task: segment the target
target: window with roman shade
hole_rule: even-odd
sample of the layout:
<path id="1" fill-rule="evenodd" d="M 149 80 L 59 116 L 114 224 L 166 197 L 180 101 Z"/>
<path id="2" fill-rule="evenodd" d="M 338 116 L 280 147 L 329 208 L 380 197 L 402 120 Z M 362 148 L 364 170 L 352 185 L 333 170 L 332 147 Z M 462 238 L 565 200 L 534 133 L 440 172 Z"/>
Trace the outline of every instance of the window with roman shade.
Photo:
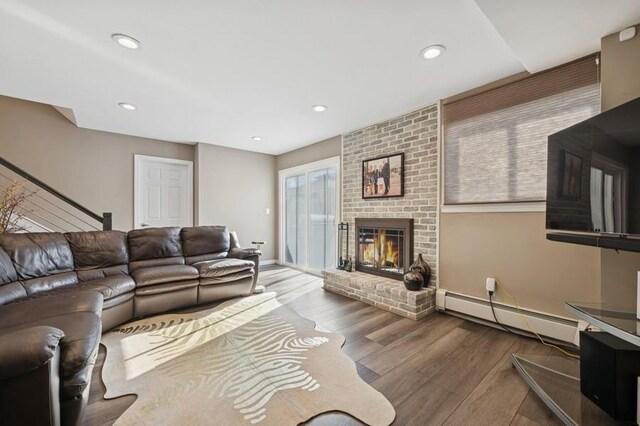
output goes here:
<path id="1" fill-rule="evenodd" d="M 598 67 L 595 54 L 566 65 L 530 76 L 518 81 L 443 105 L 442 114 L 444 149 L 443 160 L 444 204 L 501 203 L 543 201 L 546 195 L 547 136 L 586 119 L 600 112 L 600 91 Z"/>

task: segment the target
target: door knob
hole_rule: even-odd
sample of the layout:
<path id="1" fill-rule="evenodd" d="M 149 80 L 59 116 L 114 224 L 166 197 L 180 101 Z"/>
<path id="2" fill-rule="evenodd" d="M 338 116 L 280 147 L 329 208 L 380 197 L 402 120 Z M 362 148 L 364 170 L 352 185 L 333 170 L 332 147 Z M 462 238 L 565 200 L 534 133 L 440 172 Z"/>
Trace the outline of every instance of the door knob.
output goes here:
<path id="1" fill-rule="evenodd" d="M 148 227 L 152 225 L 145 223 L 141 223 L 141 227 Z"/>

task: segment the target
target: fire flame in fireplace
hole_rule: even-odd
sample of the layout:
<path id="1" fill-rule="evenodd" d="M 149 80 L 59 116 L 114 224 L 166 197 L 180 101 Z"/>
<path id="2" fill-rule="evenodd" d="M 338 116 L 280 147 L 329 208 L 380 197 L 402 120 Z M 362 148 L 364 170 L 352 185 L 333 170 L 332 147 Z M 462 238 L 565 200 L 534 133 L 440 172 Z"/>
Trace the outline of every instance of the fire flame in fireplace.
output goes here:
<path id="1" fill-rule="evenodd" d="M 365 244 L 363 251 L 363 258 L 362 260 L 364 264 L 371 264 L 377 268 L 385 268 L 392 267 L 396 269 L 400 267 L 399 260 L 400 256 L 398 247 L 395 241 L 386 239 L 384 230 L 380 230 L 379 234 L 374 236 L 372 243 Z"/>

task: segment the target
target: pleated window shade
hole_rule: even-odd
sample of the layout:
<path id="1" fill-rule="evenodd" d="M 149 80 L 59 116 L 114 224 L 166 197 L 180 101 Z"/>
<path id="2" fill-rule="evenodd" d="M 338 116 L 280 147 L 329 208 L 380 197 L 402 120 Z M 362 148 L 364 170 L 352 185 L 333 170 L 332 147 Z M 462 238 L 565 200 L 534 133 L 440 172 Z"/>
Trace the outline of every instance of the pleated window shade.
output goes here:
<path id="1" fill-rule="evenodd" d="M 542 201 L 546 196 L 546 176 L 547 136 L 595 115 L 600 112 L 600 90 L 598 68 L 594 55 L 494 89 L 443 105 L 442 114 L 444 146 L 444 204 L 500 203 Z"/>

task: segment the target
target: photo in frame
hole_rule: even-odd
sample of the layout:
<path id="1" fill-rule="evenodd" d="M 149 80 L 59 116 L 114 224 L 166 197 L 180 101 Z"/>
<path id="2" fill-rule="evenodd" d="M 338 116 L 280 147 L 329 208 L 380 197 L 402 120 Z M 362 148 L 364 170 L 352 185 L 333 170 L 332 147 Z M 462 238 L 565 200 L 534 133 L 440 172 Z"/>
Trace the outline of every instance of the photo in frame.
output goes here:
<path id="1" fill-rule="evenodd" d="M 397 153 L 395 154 L 364 160 L 362 164 L 362 199 L 368 199 L 381 198 L 404 197 L 404 153 Z"/>

